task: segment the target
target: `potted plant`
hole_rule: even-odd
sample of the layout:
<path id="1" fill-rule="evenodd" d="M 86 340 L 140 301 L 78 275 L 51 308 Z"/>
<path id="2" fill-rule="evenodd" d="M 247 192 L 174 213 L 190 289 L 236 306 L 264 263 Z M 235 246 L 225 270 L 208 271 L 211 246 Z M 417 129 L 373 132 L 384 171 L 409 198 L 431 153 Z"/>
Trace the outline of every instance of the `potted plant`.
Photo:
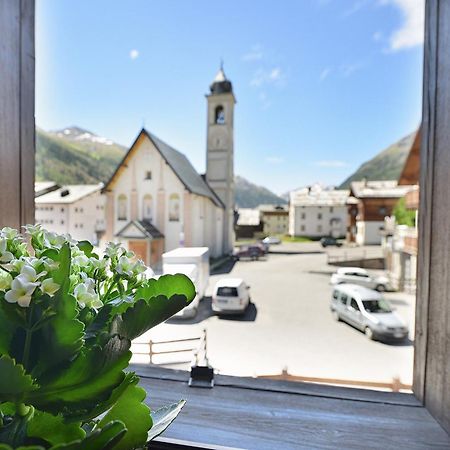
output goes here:
<path id="1" fill-rule="evenodd" d="M 184 401 L 153 412 L 144 403 L 146 392 L 138 385 L 139 378 L 127 369 L 131 356 L 130 346 L 133 339 L 172 316 L 194 299 L 195 289 L 189 278 L 180 274 L 147 279 L 144 273 L 147 268 L 128 251 L 116 244 L 108 244 L 104 257 L 99 257 L 87 241 L 77 242 L 67 236 L 50 233 L 38 225 L 25 227 L 25 237 L 12 228 L 0 229 L 0 450 L 13 449 L 93 450 L 100 449 L 128 450 L 145 447 L 146 443 L 164 431 L 184 405 Z"/>

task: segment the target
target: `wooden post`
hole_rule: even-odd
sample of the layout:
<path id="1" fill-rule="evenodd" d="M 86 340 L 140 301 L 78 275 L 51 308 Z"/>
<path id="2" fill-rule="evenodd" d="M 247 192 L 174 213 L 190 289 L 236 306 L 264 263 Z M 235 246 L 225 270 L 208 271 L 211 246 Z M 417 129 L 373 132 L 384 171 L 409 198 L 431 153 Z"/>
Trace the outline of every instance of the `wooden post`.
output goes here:
<path id="1" fill-rule="evenodd" d="M 415 347 L 414 376 L 413 390 L 417 397 L 449 433 L 450 431 L 450 278 L 449 274 L 450 258 L 450 197 L 449 193 L 450 155 L 450 58 L 450 2 L 446 0 L 427 0 L 426 5 L 422 134 L 421 157 L 419 228 Z"/>
<path id="2" fill-rule="evenodd" d="M 18 228 L 22 225 L 34 222 L 34 183 L 35 161 L 35 131 L 34 108 L 35 73 L 34 34 L 34 0 L 0 0 L 0 28 L 1 32 L 0 59 L 0 213 L 0 227 L 7 226 Z"/>

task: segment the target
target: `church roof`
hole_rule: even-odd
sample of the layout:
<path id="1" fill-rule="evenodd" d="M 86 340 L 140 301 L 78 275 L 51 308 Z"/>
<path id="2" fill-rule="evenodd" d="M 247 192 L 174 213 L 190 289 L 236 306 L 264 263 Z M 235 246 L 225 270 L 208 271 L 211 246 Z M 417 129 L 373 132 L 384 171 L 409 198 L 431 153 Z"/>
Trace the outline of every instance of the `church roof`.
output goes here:
<path id="1" fill-rule="evenodd" d="M 104 191 L 108 189 L 134 150 L 138 141 L 145 135 L 150 140 L 165 160 L 188 191 L 195 194 L 209 198 L 218 206 L 223 208 L 224 206 L 222 202 L 199 173 L 195 169 L 185 155 L 167 144 L 156 136 L 143 128 L 125 156 L 110 179 L 106 184 Z"/>
<path id="2" fill-rule="evenodd" d="M 214 79 L 212 85 L 211 83 L 210 88 L 211 94 L 215 94 L 232 93 L 232 83 L 227 79 L 222 67 L 220 67 L 220 68 Z"/>
<path id="3" fill-rule="evenodd" d="M 121 237 L 128 238 L 137 237 L 135 234 L 136 229 L 141 233 L 143 237 L 154 239 L 164 238 L 164 236 L 150 221 L 146 220 L 134 220 L 129 222 L 118 232 L 116 236 Z"/>

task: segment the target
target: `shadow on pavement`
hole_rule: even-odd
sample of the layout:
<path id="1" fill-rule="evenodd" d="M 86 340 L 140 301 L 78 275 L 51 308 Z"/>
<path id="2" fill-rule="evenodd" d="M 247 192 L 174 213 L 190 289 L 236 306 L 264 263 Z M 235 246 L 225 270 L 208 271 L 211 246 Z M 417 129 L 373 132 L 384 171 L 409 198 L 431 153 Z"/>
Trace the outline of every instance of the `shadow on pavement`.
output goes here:
<path id="1" fill-rule="evenodd" d="M 399 341 L 392 340 L 388 340 L 380 341 L 382 343 L 391 346 L 397 347 L 412 346 L 414 345 L 414 341 L 407 338 L 407 339 Z"/>
<path id="2" fill-rule="evenodd" d="M 196 316 L 193 318 L 188 319 L 173 317 L 167 320 L 166 323 L 183 325 L 184 324 L 188 325 L 201 323 L 203 321 L 214 315 L 211 306 L 211 297 L 204 297 L 200 302 L 198 308 Z"/>
<path id="3" fill-rule="evenodd" d="M 211 270 L 211 275 L 224 274 L 230 273 L 237 261 L 233 258 L 229 258 L 222 264 L 218 267 L 215 268 Z"/>
<path id="4" fill-rule="evenodd" d="M 406 306 L 410 306 L 411 304 L 411 303 L 405 300 L 399 299 L 395 299 L 389 298 L 388 300 L 390 304 L 395 305 Z"/>
<path id="5" fill-rule="evenodd" d="M 249 321 L 247 322 L 255 321 L 257 316 L 257 310 L 256 305 L 252 302 L 251 302 L 246 309 L 243 314 L 223 315 L 219 315 L 218 318 L 223 320 L 240 321 Z"/>

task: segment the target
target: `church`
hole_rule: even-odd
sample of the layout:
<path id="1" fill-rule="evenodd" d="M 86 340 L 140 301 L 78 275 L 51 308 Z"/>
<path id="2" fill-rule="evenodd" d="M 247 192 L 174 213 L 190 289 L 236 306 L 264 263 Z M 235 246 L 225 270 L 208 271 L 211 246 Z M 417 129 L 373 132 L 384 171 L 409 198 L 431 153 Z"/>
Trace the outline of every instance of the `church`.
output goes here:
<path id="1" fill-rule="evenodd" d="M 231 83 L 221 67 L 210 87 L 210 93 L 206 95 L 207 103 L 207 129 L 206 174 L 202 175 L 197 172 L 185 155 L 143 128 L 103 189 L 106 199 L 106 230 L 103 240 L 120 242 L 150 266 L 155 267 L 160 264 L 162 253 L 181 246 L 209 247 L 211 257 L 217 257 L 232 252 L 234 240 L 234 187 L 233 122 L 235 99 Z"/>

